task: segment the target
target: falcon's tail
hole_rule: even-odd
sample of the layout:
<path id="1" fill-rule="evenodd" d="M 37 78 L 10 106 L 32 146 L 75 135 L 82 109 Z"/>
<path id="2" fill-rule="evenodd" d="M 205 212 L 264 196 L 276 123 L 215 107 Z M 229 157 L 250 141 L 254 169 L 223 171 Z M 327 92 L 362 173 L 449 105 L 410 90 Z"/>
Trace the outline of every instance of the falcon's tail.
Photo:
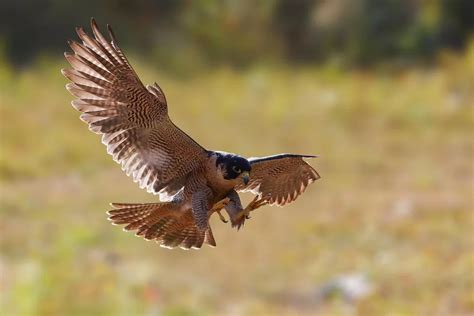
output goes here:
<path id="1" fill-rule="evenodd" d="M 126 225 L 123 230 L 128 231 L 137 230 L 136 235 L 144 238 L 147 240 L 154 240 L 159 243 L 162 247 L 171 248 L 179 247 L 185 249 L 199 249 L 204 242 L 212 246 L 217 246 L 210 227 L 202 233 L 196 226 L 191 210 L 182 213 L 175 209 L 175 204 L 171 203 L 146 203 L 142 204 L 112 203 L 113 210 L 108 211 L 109 216 L 108 218 L 114 225 Z"/>

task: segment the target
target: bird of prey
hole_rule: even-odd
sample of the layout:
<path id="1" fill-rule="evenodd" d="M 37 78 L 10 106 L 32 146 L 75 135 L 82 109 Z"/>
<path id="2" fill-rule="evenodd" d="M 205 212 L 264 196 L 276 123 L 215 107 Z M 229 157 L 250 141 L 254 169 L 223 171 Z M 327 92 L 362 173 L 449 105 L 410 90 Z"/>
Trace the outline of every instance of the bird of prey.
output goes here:
<path id="1" fill-rule="evenodd" d="M 108 26 L 109 40 L 100 32 L 95 20 L 91 19 L 92 35 L 87 34 L 83 28 L 75 28 L 80 41 L 68 41 L 73 53 L 65 52 L 65 57 L 73 68 L 60 71 L 72 82 L 66 85 L 67 90 L 78 99 L 72 100 L 72 106 L 81 113 L 80 118 L 87 123 L 92 132 L 102 135 L 102 142 L 107 146 L 107 151 L 129 176 L 148 192 L 159 195 L 159 203 L 111 203 L 113 209 L 108 212 L 110 221 L 117 225 L 124 225 L 125 231 L 136 231 L 136 235 L 149 240 L 154 240 L 164 247 L 170 248 L 179 247 L 184 249 L 201 248 L 202 244 L 216 245 L 209 222 L 210 215 L 217 213 L 223 222 L 228 222 L 220 212 L 224 208 L 230 219 L 232 227 L 241 228 L 250 212 L 266 204 L 282 206 L 295 200 L 313 182 L 319 178 L 318 172 L 302 159 L 317 156 L 290 154 L 281 154 L 267 157 L 247 159 L 235 154 L 208 150 L 201 146 L 173 123 L 168 115 L 168 104 L 162 89 L 156 84 L 144 86 L 119 46 L 110 26 Z M 237 192 L 253 192 L 257 196 L 244 209 Z"/>

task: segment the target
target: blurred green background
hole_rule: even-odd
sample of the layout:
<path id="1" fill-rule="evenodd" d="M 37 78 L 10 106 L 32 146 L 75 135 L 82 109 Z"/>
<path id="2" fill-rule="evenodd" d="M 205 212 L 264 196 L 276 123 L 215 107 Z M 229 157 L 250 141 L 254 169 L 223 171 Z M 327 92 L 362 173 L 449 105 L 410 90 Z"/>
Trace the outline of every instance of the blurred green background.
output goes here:
<path id="1" fill-rule="evenodd" d="M 473 123 L 474 119 L 474 2 L 469 0 L 383 1 L 374 0 L 292 1 L 116 1 L 22 1 L 0 1 L 0 314 L 5 315 L 474 315 Z M 67 66 L 62 55 L 68 39 L 75 39 L 74 26 L 87 26 L 92 15 L 101 25 L 112 24 L 121 45 L 145 84 L 157 81 L 166 93 L 172 120 L 206 147 L 253 156 L 290 152 L 322 155 L 311 163 L 323 176 L 294 203 L 286 208 L 266 207 L 256 212 L 239 233 L 215 218 L 211 219 L 218 247 L 189 251 L 163 249 L 110 225 L 106 218 L 109 202 L 149 202 L 157 198 L 139 189 L 108 156 L 98 136 L 89 132 L 72 107 L 60 69 Z"/>

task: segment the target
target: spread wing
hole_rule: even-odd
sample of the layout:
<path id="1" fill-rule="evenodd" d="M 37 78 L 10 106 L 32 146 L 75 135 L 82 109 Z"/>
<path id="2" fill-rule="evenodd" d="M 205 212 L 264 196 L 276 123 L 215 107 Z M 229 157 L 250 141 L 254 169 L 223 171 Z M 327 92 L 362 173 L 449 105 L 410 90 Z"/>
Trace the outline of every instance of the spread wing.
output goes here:
<path id="1" fill-rule="evenodd" d="M 110 42 L 101 34 L 93 18 L 91 24 L 94 37 L 90 36 L 81 28 L 75 29 L 82 43 L 72 41 L 68 42 L 74 53 L 65 53 L 65 57 L 71 65 L 73 69 L 63 69 L 62 74 L 72 81 L 66 87 L 77 99 L 72 102 L 73 107 L 83 114 L 79 117 L 88 124 L 91 131 L 102 135 L 102 141 L 107 147 L 107 151 L 130 177 L 149 192 L 169 198 L 182 188 L 189 173 L 203 163 L 207 156 L 207 151 L 172 123 L 168 115 L 166 98 L 158 84 L 145 87 L 140 80 L 120 48 L 110 27 L 108 27 Z"/>
<path id="2" fill-rule="evenodd" d="M 250 180 L 248 184 L 238 186 L 236 190 L 244 192 L 249 191 L 260 196 L 260 199 L 268 202 L 269 204 L 282 206 L 293 201 L 304 192 L 308 185 L 320 178 L 316 170 L 303 160 L 303 158 L 313 158 L 317 156 L 286 154 L 249 159 L 252 169 L 250 175 Z"/>

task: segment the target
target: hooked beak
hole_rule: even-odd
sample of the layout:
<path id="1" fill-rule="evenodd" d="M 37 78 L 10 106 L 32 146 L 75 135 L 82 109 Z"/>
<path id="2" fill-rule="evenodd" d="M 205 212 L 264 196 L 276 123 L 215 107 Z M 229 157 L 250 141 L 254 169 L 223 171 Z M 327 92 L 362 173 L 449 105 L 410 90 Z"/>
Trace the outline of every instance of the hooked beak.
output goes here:
<path id="1" fill-rule="evenodd" d="M 249 181 L 249 172 L 245 171 L 247 172 L 243 172 L 242 174 L 242 178 L 245 185 L 247 185 Z"/>

